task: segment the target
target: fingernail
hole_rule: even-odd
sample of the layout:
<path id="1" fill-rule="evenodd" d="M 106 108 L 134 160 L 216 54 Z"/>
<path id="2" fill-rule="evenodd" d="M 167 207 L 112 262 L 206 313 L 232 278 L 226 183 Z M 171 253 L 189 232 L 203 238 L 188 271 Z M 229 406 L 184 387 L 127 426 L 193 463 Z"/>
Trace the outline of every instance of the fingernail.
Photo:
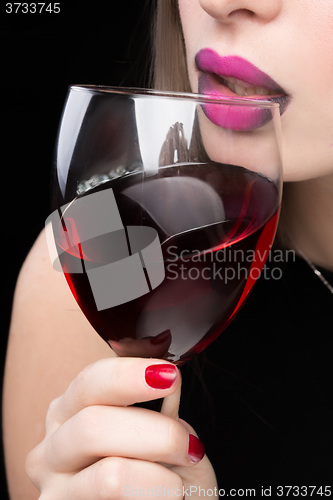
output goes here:
<path id="1" fill-rule="evenodd" d="M 147 384 L 151 387 L 157 389 L 165 389 L 170 388 L 175 380 L 177 375 L 177 371 L 176 367 L 170 364 L 158 364 L 156 365 L 152 365 L 147 367 L 145 371 L 145 379 Z"/>
<path id="2" fill-rule="evenodd" d="M 191 461 L 193 462 L 197 462 L 201 461 L 205 454 L 205 449 L 203 443 L 195 436 L 191 434 L 189 434 L 189 438 L 188 455 Z"/>

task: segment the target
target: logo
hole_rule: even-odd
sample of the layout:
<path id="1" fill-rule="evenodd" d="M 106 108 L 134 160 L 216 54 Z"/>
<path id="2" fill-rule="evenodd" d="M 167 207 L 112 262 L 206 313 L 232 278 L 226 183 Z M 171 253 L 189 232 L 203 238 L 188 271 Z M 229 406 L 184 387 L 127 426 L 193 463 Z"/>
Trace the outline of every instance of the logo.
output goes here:
<path id="1" fill-rule="evenodd" d="M 103 310 L 128 302 L 146 294 L 161 284 L 165 277 L 165 271 L 161 246 L 158 234 L 154 228 L 147 226 L 123 226 L 116 200 L 112 188 L 83 196 L 53 212 L 45 221 L 48 248 L 53 266 L 56 270 L 72 274 L 81 273 L 86 273 L 98 311 Z"/>

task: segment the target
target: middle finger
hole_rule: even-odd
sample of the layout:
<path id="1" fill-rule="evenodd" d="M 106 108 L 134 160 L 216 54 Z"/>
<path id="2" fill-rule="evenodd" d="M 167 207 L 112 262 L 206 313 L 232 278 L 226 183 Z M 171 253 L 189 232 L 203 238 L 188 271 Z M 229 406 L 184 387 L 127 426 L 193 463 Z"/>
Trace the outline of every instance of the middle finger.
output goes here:
<path id="1" fill-rule="evenodd" d="M 203 446 L 197 438 L 189 434 L 188 430 L 180 422 L 162 414 L 139 408 L 131 407 L 127 408 L 103 406 L 93 406 L 84 409 L 66 422 L 45 441 L 45 457 L 53 469 L 59 472 L 76 471 L 88 466 L 103 457 L 114 456 L 139 459 L 176 465 L 190 465 L 200 460 L 204 454 Z"/>

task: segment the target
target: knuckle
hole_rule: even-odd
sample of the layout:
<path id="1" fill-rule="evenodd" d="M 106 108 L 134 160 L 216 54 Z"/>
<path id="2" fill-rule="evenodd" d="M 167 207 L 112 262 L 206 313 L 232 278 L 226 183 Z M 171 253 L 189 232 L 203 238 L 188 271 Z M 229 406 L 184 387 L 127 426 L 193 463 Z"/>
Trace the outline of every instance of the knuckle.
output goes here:
<path id="1" fill-rule="evenodd" d="M 84 408 L 75 416 L 75 420 L 72 422 L 75 427 L 73 430 L 77 436 L 80 436 L 80 442 L 90 446 L 94 444 L 100 432 L 101 424 L 101 409 L 97 406 L 89 406 Z"/>
<path id="2" fill-rule="evenodd" d="M 84 408 L 72 418 L 70 419 L 61 426 L 45 440 L 44 460 L 46 465 L 59 472 L 64 472 L 68 466 L 66 457 L 68 453 L 74 453 L 78 456 L 89 456 L 100 453 L 101 439 L 104 427 L 101 418 L 101 409 L 95 406 Z"/>
<path id="3" fill-rule="evenodd" d="M 85 385 L 87 378 L 89 378 L 91 373 L 95 368 L 95 366 L 99 363 L 93 363 L 85 366 L 76 376 L 72 382 L 73 385 Z"/>
<path id="4" fill-rule="evenodd" d="M 27 474 L 30 479 L 37 487 L 40 483 L 42 473 L 43 465 L 43 459 L 42 444 L 40 444 L 29 452 L 26 458 L 25 463 L 25 470 Z"/>
<path id="5" fill-rule="evenodd" d="M 88 405 L 88 401 L 87 388 L 90 384 L 89 383 L 95 371 L 95 364 L 92 364 L 85 367 L 75 378 L 71 383 L 69 388 L 71 393 L 75 394 L 75 398 L 82 408 Z"/>
<path id="6" fill-rule="evenodd" d="M 108 500 L 121 497 L 124 483 L 124 478 L 128 465 L 127 460 L 120 457 L 109 457 L 100 461 L 97 465 L 95 473 L 95 482 L 97 490 L 99 493 L 101 500 Z"/>
<path id="7" fill-rule="evenodd" d="M 164 444 L 164 448 L 167 454 L 170 455 L 179 454 L 179 450 L 183 448 L 182 443 L 187 438 L 187 434 L 177 421 L 173 419 L 168 419 L 163 435 L 165 440 Z"/>
<path id="8" fill-rule="evenodd" d="M 106 376 L 106 372 L 110 371 L 110 358 L 102 359 L 94 363 L 88 365 L 82 369 L 71 383 L 68 391 L 71 397 L 75 396 L 76 406 L 82 409 L 92 404 L 92 398 L 95 394 L 97 387 L 99 393 L 101 386 L 105 385 L 105 380 L 109 380 L 108 385 L 110 384 L 111 377 Z"/>
<path id="9" fill-rule="evenodd" d="M 61 400 L 61 396 L 51 401 L 48 408 L 46 416 L 46 428 L 47 430 L 57 422 L 59 412 L 59 408 Z"/>
<path id="10" fill-rule="evenodd" d="M 87 431 L 92 430 L 93 432 L 95 426 L 98 425 L 98 421 L 100 420 L 100 413 L 101 409 L 98 405 L 94 406 L 88 406 L 82 409 L 77 415 L 77 421 L 78 419 L 77 425 L 82 426 L 82 430 L 86 430 Z M 86 428 L 89 427 L 89 429 Z"/>

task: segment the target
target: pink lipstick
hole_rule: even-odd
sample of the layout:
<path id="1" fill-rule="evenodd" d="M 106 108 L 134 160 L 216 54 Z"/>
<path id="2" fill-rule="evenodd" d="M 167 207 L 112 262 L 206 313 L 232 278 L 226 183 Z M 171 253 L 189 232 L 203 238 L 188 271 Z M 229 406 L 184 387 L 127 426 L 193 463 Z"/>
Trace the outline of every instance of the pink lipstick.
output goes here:
<path id="1" fill-rule="evenodd" d="M 217 99 L 242 97 L 244 99 L 249 98 L 253 100 L 274 102 L 280 105 L 280 115 L 285 111 L 290 101 L 290 97 L 272 78 L 248 61 L 238 56 L 221 56 L 210 48 L 200 50 L 196 55 L 195 62 L 199 72 L 199 93 Z M 263 126 L 272 118 L 265 108 L 230 107 L 230 108 L 207 104 L 204 108 L 204 112 L 212 122 L 222 127 L 238 131 L 248 131 Z"/>

